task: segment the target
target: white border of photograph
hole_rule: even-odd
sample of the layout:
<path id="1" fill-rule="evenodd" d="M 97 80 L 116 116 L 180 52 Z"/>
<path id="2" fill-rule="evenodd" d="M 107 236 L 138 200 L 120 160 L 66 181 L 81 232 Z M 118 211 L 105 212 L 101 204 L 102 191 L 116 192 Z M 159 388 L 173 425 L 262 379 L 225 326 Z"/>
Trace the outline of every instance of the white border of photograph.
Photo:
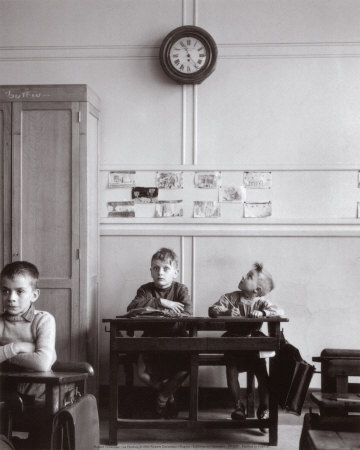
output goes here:
<path id="1" fill-rule="evenodd" d="M 252 189 L 270 189 L 272 186 L 272 172 L 268 171 L 245 171 L 243 175 L 243 180 L 245 188 Z"/>
<path id="2" fill-rule="evenodd" d="M 216 218 L 221 217 L 221 214 L 220 203 L 212 201 L 194 201 L 193 210 L 193 217 L 196 218 Z"/>
<path id="3" fill-rule="evenodd" d="M 107 203 L 108 217 L 135 217 L 135 211 L 134 207 L 135 205 L 133 201 L 112 201 Z"/>
<path id="4" fill-rule="evenodd" d="M 110 188 L 126 188 L 135 186 L 135 171 L 111 171 L 110 173 L 109 171 L 108 186 Z"/>
<path id="5" fill-rule="evenodd" d="M 271 216 L 272 212 L 272 205 L 271 201 L 267 202 L 244 202 L 244 217 L 247 218 L 262 218 Z"/>
<path id="6" fill-rule="evenodd" d="M 194 177 L 194 184 L 196 188 L 203 189 L 218 189 L 221 185 L 221 171 L 196 171 Z"/>
<path id="7" fill-rule="evenodd" d="M 221 187 L 219 190 L 219 202 L 234 202 L 241 203 L 245 201 L 246 201 L 246 190 L 244 186 L 240 185 L 226 185 Z"/>
<path id="8" fill-rule="evenodd" d="M 155 217 L 161 218 L 164 217 L 182 217 L 183 215 L 183 201 L 181 200 L 173 200 L 167 201 L 161 200 L 156 203 L 155 208 Z"/>
<path id="9" fill-rule="evenodd" d="M 159 189 L 167 189 L 171 190 L 178 189 L 183 189 L 183 172 L 181 171 L 157 171 L 156 174 L 156 184 Z"/>

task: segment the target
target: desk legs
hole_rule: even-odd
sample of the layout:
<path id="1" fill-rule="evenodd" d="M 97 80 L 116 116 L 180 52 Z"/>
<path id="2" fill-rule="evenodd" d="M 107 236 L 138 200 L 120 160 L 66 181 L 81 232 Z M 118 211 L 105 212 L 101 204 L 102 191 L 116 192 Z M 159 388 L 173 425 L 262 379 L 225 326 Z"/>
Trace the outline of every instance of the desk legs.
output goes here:
<path id="1" fill-rule="evenodd" d="M 50 415 L 52 415 L 56 413 L 62 405 L 60 405 L 60 386 L 58 385 L 52 386 L 54 385 L 46 384 L 45 405 L 47 410 Z"/>
<path id="2" fill-rule="evenodd" d="M 198 417 L 198 377 L 199 359 L 199 355 L 196 353 L 192 353 L 190 357 L 190 404 L 189 417 L 190 421 L 197 421 Z"/>
<path id="3" fill-rule="evenodd" d="M 110 358 L 109 391 L 109 445 L 117 445 L 117 429 L 118 407 L 118 364 L 119 364 L 117 352 L 110 351 Z"/>
<path id="4" fill-rule="evenodd" d="M 278 442 L 278 400 L 276 391 L 274 388 L 274 378 L 276 375 L 276 363 L 273 358 L 270 358 L 269 365 L 270 390 L 269 395 L 269 410 L 270 416 L 269 439 L 269 446 L 276 446 Z"/>

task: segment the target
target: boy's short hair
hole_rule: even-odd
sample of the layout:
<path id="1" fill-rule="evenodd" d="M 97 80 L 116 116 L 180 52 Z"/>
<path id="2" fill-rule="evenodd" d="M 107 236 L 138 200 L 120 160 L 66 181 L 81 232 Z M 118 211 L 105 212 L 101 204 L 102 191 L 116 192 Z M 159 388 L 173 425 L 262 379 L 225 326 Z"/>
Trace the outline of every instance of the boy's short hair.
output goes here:
<path id="1" fill-rule="evenodd" d="M 263 269 L 263 264 L 258 262 L 255 262 L 253 266 L 253 270 L 258 273 L 258 285 L 261 289 L 262 294 L 264 295 L 270 292 L 274 289 L 275 285 L 271 274 L 270 273 Z"/>
<path id="2" fill-rule="evenodd" d="M 163 261 L 170 260 L 177 269 L 178 267 L 178 258 L 176 253 L 171 249 L 165 248 L 161 248 L 153 255 L 151 259 L 151 263 L 155 260 L 159 260 Z"/>
<path id="3" fill-rule="evenodd" d="M 39 272 L 37 268 L 34 264 L 26 261 L 16 261 L 6 265 L 2 270 L 0 276 L 1 280 L 6 277 L 6 278 L 13 279 L 16 275 L 20 275 L 24 276 L 26 275 L 33 279 L 33 287 L 38 288 Z"/>

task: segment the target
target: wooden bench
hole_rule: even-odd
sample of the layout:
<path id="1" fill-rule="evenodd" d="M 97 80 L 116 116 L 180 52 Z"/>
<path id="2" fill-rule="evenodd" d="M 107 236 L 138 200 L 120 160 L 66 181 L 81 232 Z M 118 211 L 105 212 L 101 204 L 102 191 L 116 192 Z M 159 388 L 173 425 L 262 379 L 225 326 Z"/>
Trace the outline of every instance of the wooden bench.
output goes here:
<path id="1" fill-rule="evenodd" d="M 311 394 L 311 400 L 319 407 L 320 415 L 335 416 L 343 416 L 349 413 L 354 412 L 360 412 L 360 394 L 350 393 L 343 394 L 333 393 L 326 393 L 316 392 Z"/>
<path id="2" fill-rule="evenodd" d="M 340 446 L 338 437 L 342 433 L 350 433 L 356 437 L 358 444 L 360 441 L 360 416 L 356 415 L 344 416 L 340 417 L 322 416 L 317 413 L 306 413 L 304 416 L 303 425 L 299 445 L 299 450 L 324 449 L 340 449 L 344 448 L 348 449 L 344 442 Z M 330 441 L 327 438 L 332 435 L 333 442 Z M 360 448 L 358 446 L 354 448 Z"/>
<path id="3" fill-rule="evenodd" d="M 311 430 L 308 432 L 309 436 L 309 442 L 312 450 L 327 450 L 332 449 L 347 450 L 358 449 L 359 445 L 360 433 L 354 432 L 335 431 L 327 430 Z"/>

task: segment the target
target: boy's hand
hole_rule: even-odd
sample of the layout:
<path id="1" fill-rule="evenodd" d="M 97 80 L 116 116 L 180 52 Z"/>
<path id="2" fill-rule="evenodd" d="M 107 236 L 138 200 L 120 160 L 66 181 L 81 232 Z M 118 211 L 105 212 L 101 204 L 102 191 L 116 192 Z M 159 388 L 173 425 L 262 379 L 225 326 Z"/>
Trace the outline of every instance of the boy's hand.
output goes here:
<path id="1" fill-rule="evenodd" d="M 160 301 L 162 306 L 171 310 L 179 314 L 183 312 L 184 308 L 184 306 L 182 303 L 161 298 Z"/>
<path id="2" fill-rule="evenodd" d="M 233 316 L 240 316 L 240 312 L 239 308 L 235 307 L 231 307 L 230 311 L 230 315 Z"/>
<path id="3" fill-rule="evenodd" d="M 35 352 L 35 344 L 26 342 L 15 342 L 14 345 L 15 350 L 17 354 L 22 353 L 31 353 Z"/>
<path id="4" fill-rule="evenodd" d="M 264 317 L 264 316 L 263 312 L 258 310 L 254 310 L 251 314 L 250 316 L 254 318 Z"/>

